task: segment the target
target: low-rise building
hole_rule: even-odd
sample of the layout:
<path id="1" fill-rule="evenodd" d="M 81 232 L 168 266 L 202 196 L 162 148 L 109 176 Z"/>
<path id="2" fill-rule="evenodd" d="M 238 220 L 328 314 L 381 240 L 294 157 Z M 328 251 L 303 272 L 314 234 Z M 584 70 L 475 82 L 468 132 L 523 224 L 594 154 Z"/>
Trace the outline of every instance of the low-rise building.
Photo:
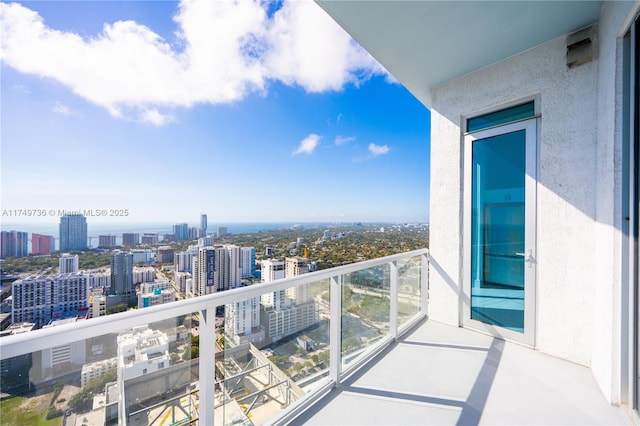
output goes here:
<path id="1" fill-rule="evenodd" d="M 114 357 L 83 365 L 81 372 L 81 388 L 83 388 L 91 381 L 99 378 L 103 376 L 108 372 L 116 368 L 117 364 L 117 359 L 118 358 Z"/>

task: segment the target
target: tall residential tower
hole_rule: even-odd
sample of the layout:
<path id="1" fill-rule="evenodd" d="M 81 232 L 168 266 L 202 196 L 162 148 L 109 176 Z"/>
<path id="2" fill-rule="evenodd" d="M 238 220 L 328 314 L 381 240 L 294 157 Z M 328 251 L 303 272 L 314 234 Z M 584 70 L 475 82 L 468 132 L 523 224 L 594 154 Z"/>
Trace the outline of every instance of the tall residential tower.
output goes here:
<path id="1" fill-rule="evenodd" d="M 87 250 L 87 227 L 86 216 L 79 214 L 67 214 L 61 217 L 59 227 L 60 247 L 60 251 L 83 250 Z"/>

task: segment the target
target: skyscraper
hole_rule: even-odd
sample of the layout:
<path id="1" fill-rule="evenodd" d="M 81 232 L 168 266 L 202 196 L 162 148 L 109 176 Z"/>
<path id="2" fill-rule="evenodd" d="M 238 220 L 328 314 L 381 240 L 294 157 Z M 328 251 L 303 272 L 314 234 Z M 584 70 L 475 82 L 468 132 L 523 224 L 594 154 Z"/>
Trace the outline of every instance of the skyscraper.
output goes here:
<path id="1" fill-rule="evenodd" d="M 78 272 L 79 266 L 79 255 L 72 255 L 68 253 L 61 254 L 59 261 L 59 273 L 62 274 L 73 273 Z"/>
<path id="2" fill-rule="evenodd" d="M 87 224 L 85 216 L 80 214 L 68 214 L 61 217 L 59 227 L 60 251 L 81 250 L 87 250 Z"/>
<path id="3" fill-rule="evenodd" d="M 194 296 L 201 296 L 215 292 L 214 280 L 215 260 L 215 251 L 213 247 L 200 247 L 197 254 L 192 258 L 192 279 L 193 277 L 192 291 Z"/>
<path id="4" fill-rule="evenodd" d="M 120 251 L 114 251 L 111 255 L 111 281 L 110 294 L 115 295 L 125 296 L 129 299 L 136 301 L 135 296 L 135 289 L 133 279 L 133 254 Z"/>
<path id="5" fill-rule="evenodd" d="M 173 232 L 176 236 L 176 240 L 181 241 L 187 240 L 189 237 L 188 228 L 188 224 L 186 223 L 179 223 L 181 224 L 177 224 L 173 225 Z"/>
<path id="6" fill-rule="evenodd" d="M 226 287 L 223 289 L 231 289 L 239 287 L 241 284 L 242 271 L 241 266 L 241 249 L 239 246 L 231 245 L 225 245 L 224 248 L 226 251 L 227 262 L 228 268 L 227 273 L 225 277 L 227 280 Z"/>
<path id="7" fill-rule="evenodd" d="M 99 241 L 99 247 L 108 247 L 106 248 L 115 247 L 116 245 L 116 236 L 114 235 L 99 235 L 98 239 Z"/>
<path id="8" fill-rule="evenodd" d="M 276 259 L 267 259 L 261 261 L 261 273 L 263 282 L 271 282 L 280 279 L 285 278 L 285 261 Z M 261 295 L 261 301 L 263 305 L 279 310 L 289 307 L 289 303 L 285 298 L 285 290 L 280 290 L 271 292 Z"/>
<path id="9" fill-rule="evenodd" d="M 254 247 L 242 247 L 241 250 L 240 266 L 241 270 L 241 277 L 246 278 L 250 277 L 255 276 L 256 271 L 255 267 L 256 251 Z"/>
<path id="10" fill-rule="evenodd" d="M 123 233 L 122 236 L 122 244 L 125 246 L 136 246 L 139 244 L 140 238 L 139 234 L 137 233 Z"/>
<path id="11" fill-rule="evenodd" d="M 35 255 L 42 255 L 51 254 L 52 251 L 54 251 L 55 245 L 54 237 L 51 236 L 34 233 L 32 235 L 32 248 L 31 252 Z"/>
<path id="12" fill-rule="evenodd" d="M 199 247 L 197 254 L 194 254 L 192 260 L 192 275 L 193 279 L 192 292 L 194 296 L 199 296 L 238 287 L 241 283 L 240 277 L 241 273 L 239 260 L 240 256 L 240 247 L 231 245 L 210 247 L 212 246 Z"/>
<path id="13" fill-rule="evenodd" d="M 201 214 L 200 219 L 200 224 L 201 236 L 204 237 L 206 236 L 207 226 L 207 215 L 205 214 Z"/>
<path id="14" fill-rule="evenodd" d="M 28 236 L 27 232 L 15 231 L 1 231 L 0 248 L 0 253 L 1 257 L 22 257 L 28 255 Z"/>

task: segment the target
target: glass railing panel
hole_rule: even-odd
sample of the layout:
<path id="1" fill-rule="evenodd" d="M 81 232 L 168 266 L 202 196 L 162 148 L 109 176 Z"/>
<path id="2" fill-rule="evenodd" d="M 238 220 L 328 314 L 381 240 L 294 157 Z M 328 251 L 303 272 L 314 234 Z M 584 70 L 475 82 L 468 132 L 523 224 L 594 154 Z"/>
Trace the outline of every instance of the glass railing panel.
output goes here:
<path id="1" fill-rule="evenodd" d="M 190 345 L 192 328 L 190 315 L 185 315 L 89 338 L 1 360 L 0 392 L 3 398 L 0 402 L 0 425 L 109 425 L 126 424 L 166 424 L 187 421 L 194 416 L 195 405 L 191 403 L 192 384 L 197 378 L 197 369 L 192 368 Z"/>
<path id="2" fill-rule="evenodd" d="M 416 256 L 411 258 L 397 261 L 398 277 L 398 326 L 399 328 L 421 311 L 421 256 Z"/>
<path id="3" fill-rule="evenodd" d="M 329 373 L 329 325 L 330 313 L 329 280 L 325 279 L 308 284 L 294 286 L 281 290 L 264 293 L 251 299 L 241 300 L 232 305 L 225 305 L 224 329 L 217 329 L 216 346 L 216 384 L 215 423 L 222 425 L 251 424 L 257 425 L 267 423 L 305 395 L 314 391 Z"/>
<path id="4" fill-rule="evenodd" d="M 342 297 L 341 340 L 341 356 L 343 370 L 389 333 L 390 315 L 390 269 L 389 264 L 378 266 L 360 270 L 343 276 Z"/>

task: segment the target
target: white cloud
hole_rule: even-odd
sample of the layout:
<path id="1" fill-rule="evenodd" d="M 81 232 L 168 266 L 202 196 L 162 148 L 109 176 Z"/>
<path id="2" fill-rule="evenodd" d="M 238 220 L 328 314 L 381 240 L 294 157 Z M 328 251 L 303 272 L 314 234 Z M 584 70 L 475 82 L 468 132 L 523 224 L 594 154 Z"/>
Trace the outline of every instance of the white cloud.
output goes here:
<path id="1" fill-rule="evenodd" d="M 354 141 L 356 138 L 352 136 L 348 137 L 342 136 L 337 136 L 335 139 L 334 143 L 339 146 L 340 145 Z"/>
<path id="2" fill-rule="evenodd" d="M 189 107 L 201 103 L 215 104 L 239 101 L 249 93 L 267 91 L 269 81 L 275 80 L 313 92 L 340 90 L 347 84 L 358 84 L 374 74 L 387 74 L 377 62 L 357 44 L 312 1 L 288 1 L 270 18 L 265 11 L 267 5 L 257 1 L 215 1 L 181 0 L 175 18 L 180 49 L 173 46 L 147 27 L 132 21 L 120 21 L 105 24 L 101 33 L 88 37 L 48 27 L 40 15 L 19 4 L 0 3 L 1 61 L 21 72 L 51 78 L 70 88 L 74 93 L 106 109 L 114 117 L 137 116 L 160 125 L 169 121 L 158 119 L 161 115 L 157 108 Z"/>
<path id="3" fill-rule="evenodd" d="M 292 154 L 292 156 L 303 153 L 307 154 L 311 154 L 319 144 L 321 136 L 314 134 L 310 134 L 304 139 L 300 143 L 298 147 Z"/>
<path id="4" fill-rule="evenodd" d="M 371 142 L 368 146 L 369 153 L 373 156 L 378 156 L 386 154 L 390 151 L 390 148 L 386 145 L 377 145 Z"/>
<path id="5" fill-rule="evenodd" d="M 348 82 L 357 84 L 362 77 L 357 71 L 364 71 L 364 80 L 374 73 L 384 74 L 384 70 L 368 53 L 358 45 L 323 11 L 314 2 L 290 1 L 284 3 L 270 24 L 268 31 L 269 49 L 265 62 L 269 76 L 291 85 L 298 85 L 310 92 L 322 92 L 326 90 L 339 90 Z"/>
<path id="6" fill-rule="evenodd" d="M 164 115 L 156 109 L 150 109 L 143 111 L 140 115 L 140 121 L 148 123 L 159 127 L 163 125 L 174 121 L 172 115 Z"/>
<path id="7" fill-rule="evenodd" d="M 54 113 L 61 114 L 59 115 L 69 116 L 73 115 L 70 109 L 65 105 L 60 102 L 55 102 L 52 109 Z"/>

